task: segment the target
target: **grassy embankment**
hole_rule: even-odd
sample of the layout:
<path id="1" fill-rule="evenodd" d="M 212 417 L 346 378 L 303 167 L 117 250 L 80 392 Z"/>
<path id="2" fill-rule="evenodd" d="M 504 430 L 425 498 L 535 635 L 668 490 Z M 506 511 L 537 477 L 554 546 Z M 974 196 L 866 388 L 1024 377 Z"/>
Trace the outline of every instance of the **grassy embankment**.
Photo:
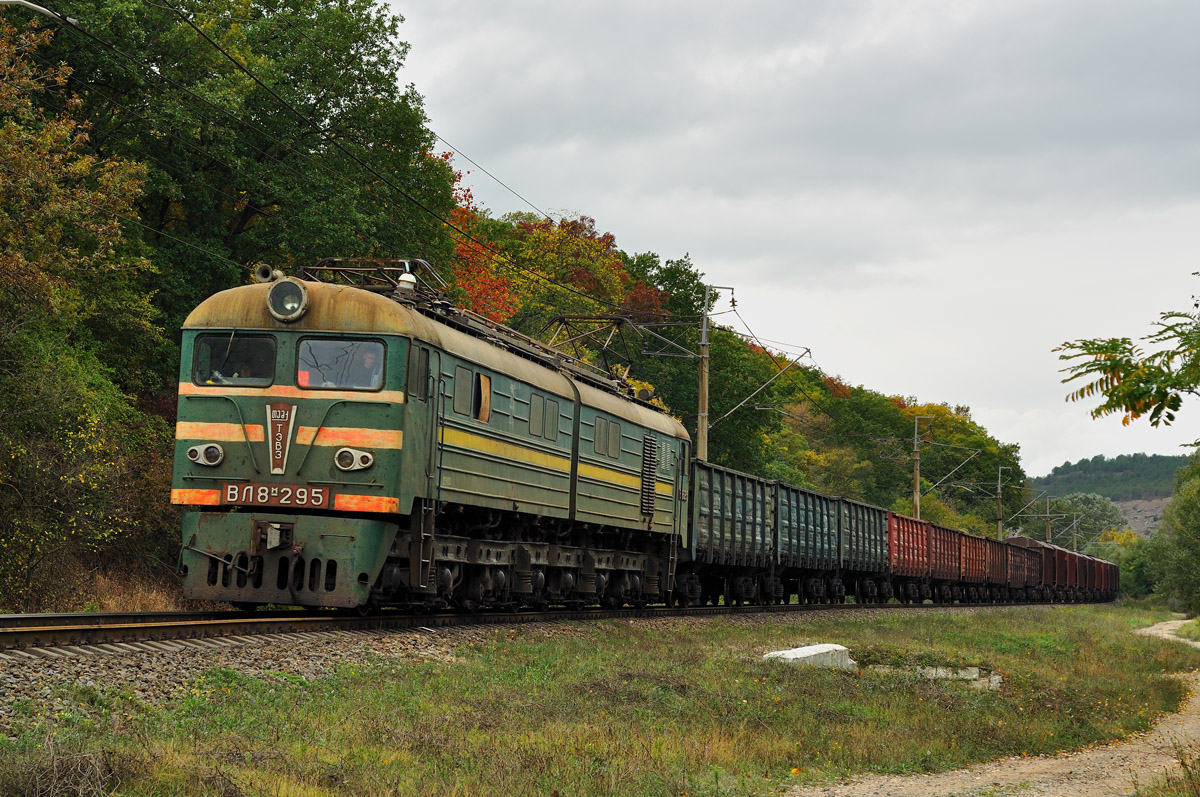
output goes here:
<path id="1" fill-rule="evenodd" d="M 1200 641 L 1200 619 L 1193 619 L 1181 626 L 1176 632 L 1178 636 L 1195 641 Z"/>
<path id="2" fill-rule="evenodd" d="M 80 712 L 58 717 L 51 728 L 27 705 L 10 741 L 0 740 L 0 792 L 26 790 L 35 776 L 48 783 L 62 772 L 88 772 L 99 787 L 125 794 L 213 793 L 318 794 L 773 794 L 797 784 L 867 771 L 898 773 L 940 770 L 1002 755 L 1043 753 L 1116 739 L 1146 728 L 1156 714 L 1176 708 L 1183 689 L 1163 674 L 1200 665 L 1200 651 L 1132 635 L 1131 629 L 1168 617 L 1145 609 L 1109 607 L 1036 607 L 966 613 L 780 618 L 753 624 L 719 619 L 682 622 L 608 622 L 557 633 L 531 628 L 491 632 L 488 643 L 463 645 L 452 661 L 377 660 L 310 683 L 288 676 L 258 681 L 230 671 L 209 671 L 181 700 L 162 706 L 138 705 L 128 695 L 69 686 Z M 973 690 L 960 683 L 927 681 L 912 676 L 826 671 L 761 660 L 764 651 L 832 640 L 847 645 L 859 664 L 977 665 L 1003 673 L 1004 685 L 998 692 Z"/>

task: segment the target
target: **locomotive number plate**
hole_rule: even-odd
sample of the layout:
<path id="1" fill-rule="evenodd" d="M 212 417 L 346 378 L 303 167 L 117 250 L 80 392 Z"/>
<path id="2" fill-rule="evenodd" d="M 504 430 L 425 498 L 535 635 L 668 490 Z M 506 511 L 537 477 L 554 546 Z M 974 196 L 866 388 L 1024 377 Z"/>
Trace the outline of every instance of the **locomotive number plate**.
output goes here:
<path id="1" fill-rule="evenodd" d="M 326 508 L 329 502 L 330 492 L 327 488 L 286 485 L 261 485 L 242 483 L 225 483 L 222 490 L 222 503 L 242 505 L 317 508 Z"/>

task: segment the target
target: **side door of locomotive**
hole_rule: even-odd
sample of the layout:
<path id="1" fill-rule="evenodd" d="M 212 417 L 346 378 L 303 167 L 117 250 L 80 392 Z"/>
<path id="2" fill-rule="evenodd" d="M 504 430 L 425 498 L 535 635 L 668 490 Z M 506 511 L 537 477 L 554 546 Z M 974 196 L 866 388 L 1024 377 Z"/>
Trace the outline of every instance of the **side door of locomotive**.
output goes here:
<path id="1" fill-rule="evenodd" d="M 402 499 L 433 500 L 437 497 L 437 475 L 440 434 L 440 415 L 443 403 L 443 388 L 440 377 L 441 359 L 439 350 L 415 339 L 410 348 L 409 354 L 404 441 L 405 456 L 402 477 Z M 402 506 L 402 511 L 407 511 L 409 507 Z"/>

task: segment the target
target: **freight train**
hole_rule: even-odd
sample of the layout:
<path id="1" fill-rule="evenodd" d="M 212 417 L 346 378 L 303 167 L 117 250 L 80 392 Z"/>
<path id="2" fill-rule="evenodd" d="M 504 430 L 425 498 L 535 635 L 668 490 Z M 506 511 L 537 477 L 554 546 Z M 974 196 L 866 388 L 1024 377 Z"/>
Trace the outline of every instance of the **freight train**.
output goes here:
<path id="1" fill-rule="evenodd" d="M 1111 600 L 1117 593 L 1120 571 L 1110 563 L 1025 538 L 996 541 L 694 459 L 685 427 L 611 376 L 417 288 L 418 260 L 397 265 L 353 266 L 320 263 L 294 278 L 260 266 L 256 283 L 220 292 L 202 303 L 185 319 L 171 501 L 185 507 L 179 572 L 188 598 L 230 602 L 242 608 L 274 604 L 371 610 L 378 607 L 496 609 L 664 604 L 830 602 L 1079 601 Z"/>

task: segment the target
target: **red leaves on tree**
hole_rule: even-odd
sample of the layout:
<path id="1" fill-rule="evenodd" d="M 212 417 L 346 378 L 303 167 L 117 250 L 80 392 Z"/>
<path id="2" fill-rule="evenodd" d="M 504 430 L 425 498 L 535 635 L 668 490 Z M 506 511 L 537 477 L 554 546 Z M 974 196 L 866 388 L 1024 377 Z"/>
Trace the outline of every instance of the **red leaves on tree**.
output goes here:
<path id="1" fill-rule="evenodd" d="M 824 381 L 829 390 L 832 397 L 838 399 L 843 399 L 851 397 L 851 388 L 835 377 L 826 377 Z"/>
<path id="2" fill-rule="evenodd" d="M 460 207 L 452 211 L 452 220 L 458 228 L 469 234 L 472 238 L 460 237 L 455 245 L 452 271 L 456 284 L 465 293 L 469 308 L 495 322 L 504 322 L 513 315 L 518 305 L 513 295 L 510 281 L 496 272 L 497 249 L 481 239 L 477 215 L 471 210 Z"/>
<path id="3" fill-rule="evenodd" d="M 470 189 L 461 183 L 465 172 L 454 170 L 453 195 L 457 205 L 451 212 L 450 223 L 463 233 L 456 240 L 451 268 L 455 283 L 463 292 L 469 308 L 493 321 L 502 323 L 510 318 L 519 306 L 513 295 L 510 281 L 497 273 L 498 247 L 486 239 L 479 223 L 478 209 Z M 450 151 L 429 156 L 449 163 L 453 157 Z"/>
<path id="4" fill-rule="evenodd" d="M 643 320 L 651 316 L 660 316 L 664 314 L 663 306 L 667 293 L 640 280 L 626 293 L 624 308 L 634 320 Z"/>

